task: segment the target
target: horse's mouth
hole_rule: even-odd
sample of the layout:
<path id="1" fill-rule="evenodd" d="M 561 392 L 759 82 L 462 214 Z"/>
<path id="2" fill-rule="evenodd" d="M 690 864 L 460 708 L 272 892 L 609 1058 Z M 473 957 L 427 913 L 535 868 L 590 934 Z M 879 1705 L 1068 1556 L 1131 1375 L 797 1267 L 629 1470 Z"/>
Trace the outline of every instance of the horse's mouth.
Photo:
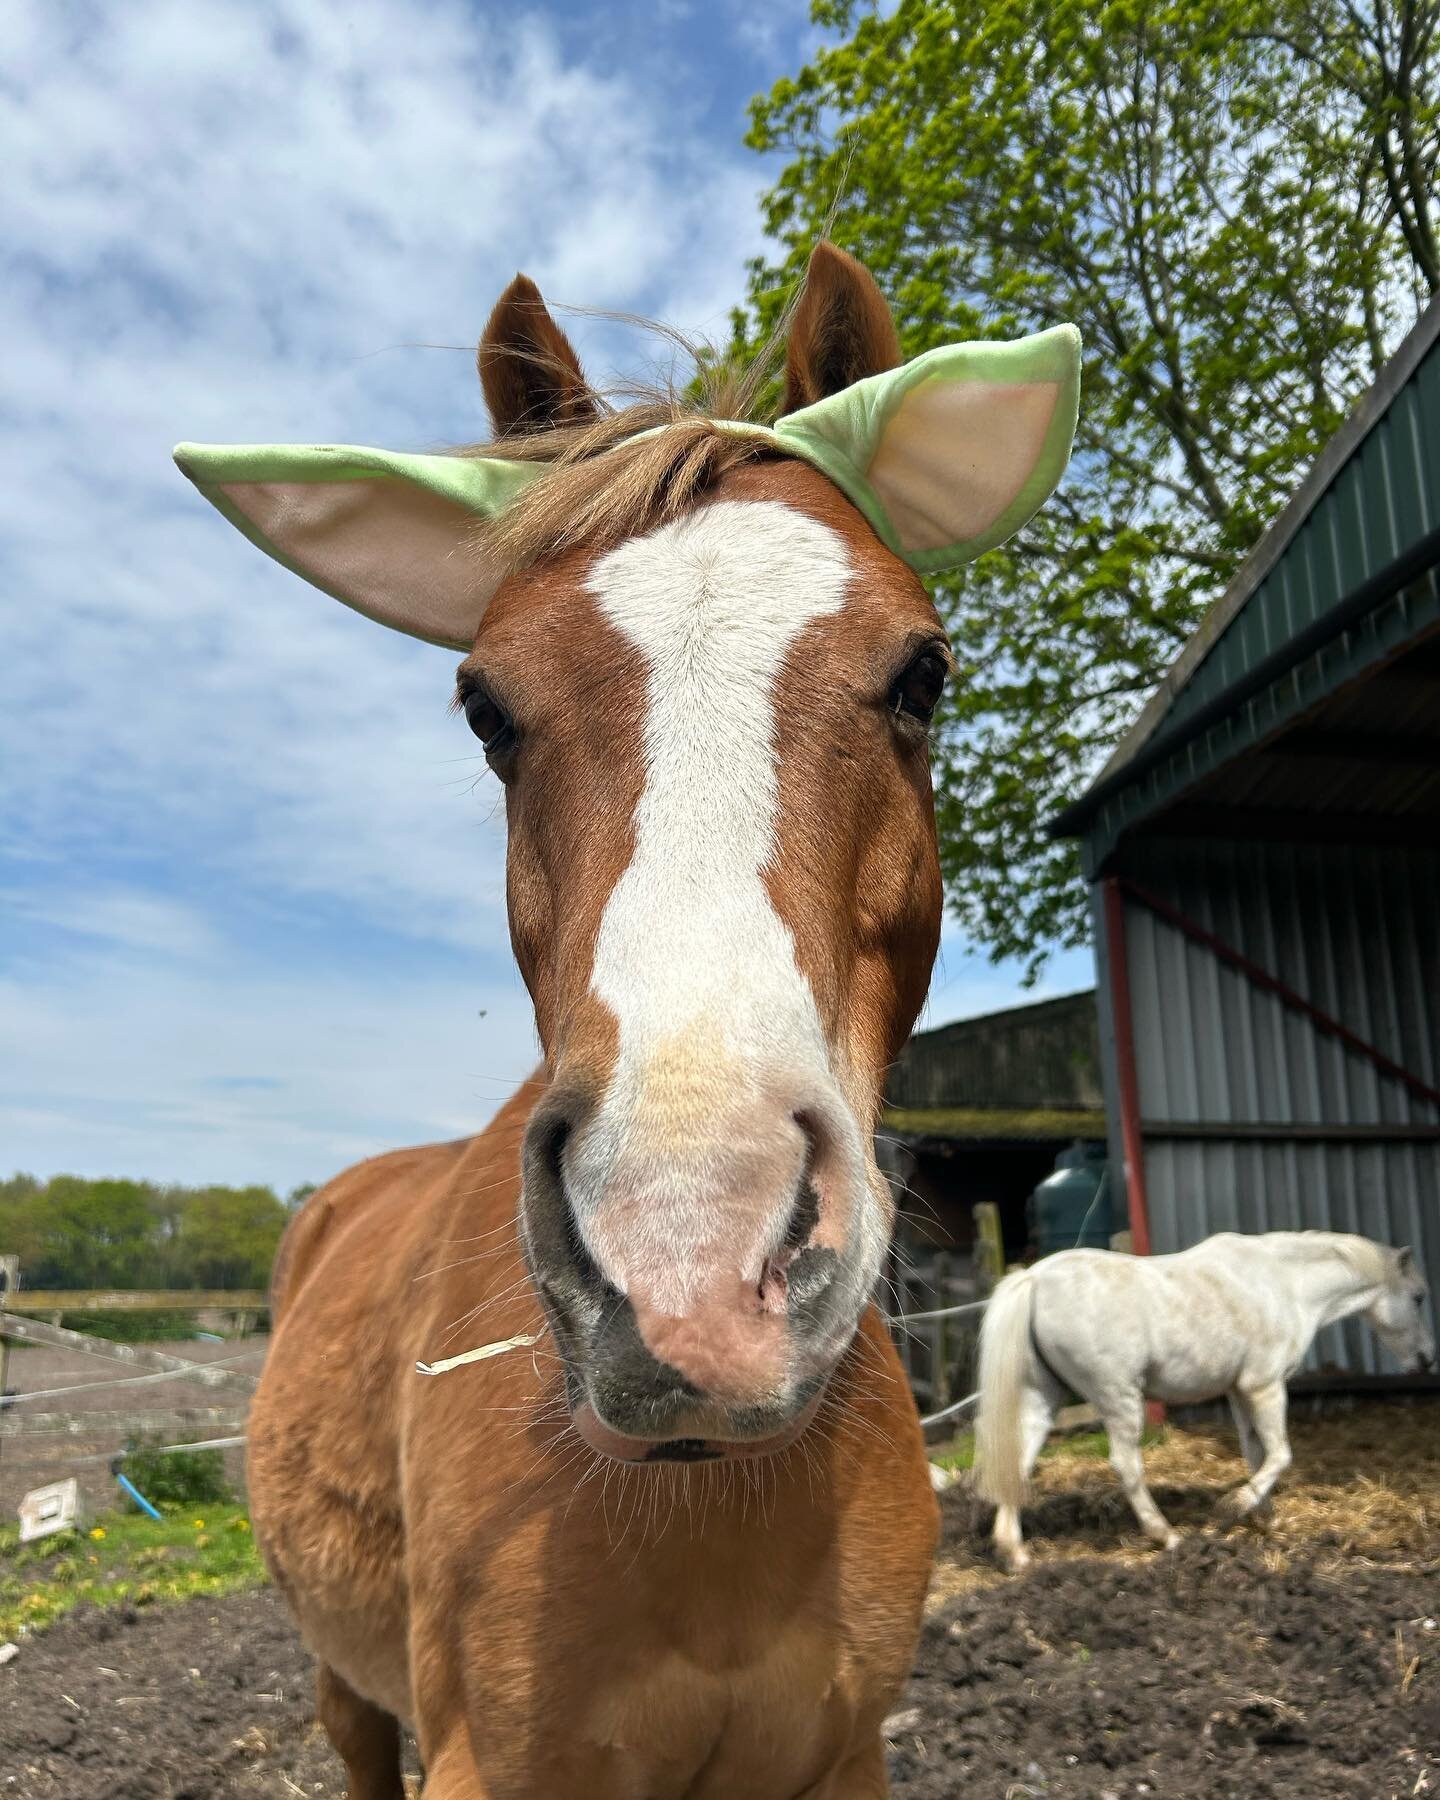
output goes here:
<path id="1" fill-rule="evenodd" d="M 620 1432 L 605 1422 L 587 1399 L 571 1397 L 571 1421 L 578 1435 L 592 1450 L 615 1461 L 630 1464 L 686 1464 L 757 1459 L 778 1454 L 794 1445 L 812 1422 L 824 1395 L 821 1389 L 780 1429 L 759 1437 L 735 1438 L 708 1436 L 641 1437 Z"/>

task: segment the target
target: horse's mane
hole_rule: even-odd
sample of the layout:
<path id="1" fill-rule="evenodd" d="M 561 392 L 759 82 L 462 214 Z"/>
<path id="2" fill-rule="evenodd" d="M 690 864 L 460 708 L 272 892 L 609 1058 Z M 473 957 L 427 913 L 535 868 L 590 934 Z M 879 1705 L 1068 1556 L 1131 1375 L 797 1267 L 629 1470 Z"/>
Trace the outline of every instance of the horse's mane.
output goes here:
<path id="1" fill-rule="evenodd" d="M 1388 1264 L 1386 1247 L 1357 1234 L 1313 1229 L 1265 1233 L 1271 1239 L 1285 1239 L 1287 1253 L 1294 1259 L 1320 1260 L 1339 1258 L 1362 1280 L 1386 1281 Z"/>
<path id="2" fill-rule="evenodd" d="M 617 407 L 610 396 L 591 389 L 595 415 L 542 428 L 514 430 L 490 442 L 467 446 L 458 453 L 543 463 L 549 466 L 486 531 L 486 558 L 510 570 L 582 545 L 603 550 L 679 516 L 733 467 L 781 455 L 770 437 L 719 428 L 714 421 L 766 424 L 776 409 L 775 360 L 790 308 L 763 347 L 745 367 L 663 325 L 625 315 L 603 314 L 660 334 L 680 350 L 695 370 L 690 380 L 632 384 L 621 390 L 630 403 Z"/>

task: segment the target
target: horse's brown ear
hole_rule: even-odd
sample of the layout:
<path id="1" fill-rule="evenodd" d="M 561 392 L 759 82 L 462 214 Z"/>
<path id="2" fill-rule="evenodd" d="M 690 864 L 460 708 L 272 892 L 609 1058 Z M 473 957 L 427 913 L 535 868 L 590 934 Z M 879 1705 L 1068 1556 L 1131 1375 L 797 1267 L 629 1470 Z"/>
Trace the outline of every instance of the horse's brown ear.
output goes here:
<path id="1" fill-rule="evenodd" d="M 550 314 L 534 281 L 518 273 L 500 298 L 488 320 L 477 351 L 477 365 L 483 392 L 497 437 L 539 431 L 592 418 L 598 409 L 572 344 Z"/>
<path id="2" fill-rule="evenodd" d="M 827 240 L 818 242 L 811 255 L 804 289 L 794 316 L 787 346 L 786 388 L 782 414 L 788 414 L 845 389 L 861 379 L 896 367 L 902 359 L 899 340 L 890 310 L 873 277 L 862 264 Z"/>

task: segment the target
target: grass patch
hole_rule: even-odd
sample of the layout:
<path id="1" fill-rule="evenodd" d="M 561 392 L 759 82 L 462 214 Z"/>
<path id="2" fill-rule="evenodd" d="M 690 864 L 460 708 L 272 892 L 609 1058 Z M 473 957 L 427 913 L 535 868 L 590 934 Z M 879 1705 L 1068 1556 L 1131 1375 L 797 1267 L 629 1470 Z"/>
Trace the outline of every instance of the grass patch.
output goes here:
<path id="1" fill-rule="evenodd" d="M 1051 1438 L 1041 1453 L 1041 1462 L 1067 1458 L 1078 1459 L 1107 1460 L 1109 1450 L 1107 1434 L 1101 1431 L 1078 1431 Z M 973 1430 L 959 1433 L 947 1446 L 931 1455 L 931 1461 L 945 1469 L 953 1471 L 968 1471 L 973 1467 L 975 1451 Z M 1146 1426 L 1142 1434 L 1142 1448 L 1149 1449 L 1164 1443 L 1167 1437 L 1167 1429 Z"/>
<path id="2" fill-rule="evenodd" d="M 219 1595 L 261 1585 L 267 1579 L 243 1505 L 224 1504 L 172 1511 L 160 1520 L 108 1513 L 84 1530 L 21 1545 L 15 1527 L 0 1528 L 0 1642 L 42 1629 L 78 1605 L 143 1605 L 204 1594 Z"/>

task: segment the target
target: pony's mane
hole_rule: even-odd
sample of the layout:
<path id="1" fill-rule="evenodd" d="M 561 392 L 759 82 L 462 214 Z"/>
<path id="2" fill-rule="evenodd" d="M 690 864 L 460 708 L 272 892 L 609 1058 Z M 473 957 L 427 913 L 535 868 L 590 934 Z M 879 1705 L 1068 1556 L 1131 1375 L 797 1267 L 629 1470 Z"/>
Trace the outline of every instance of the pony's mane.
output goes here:
<path id="1" fill-rule="evenodd" d="M 782 455 L 770 437 L 719 428 L 715 422 L 766 424 L 776 409 L 775 350 L 790 309 L 750 365 L 742 368 L 663 325 L 626 318 L 666 337 L 692 364 L 696 373 L 683 386 L 673 381 L 624 388 L 630 403 L 620 406 L 594 390 L 595 416 L 536 429 L 516 429 L 490 442 L 465 447 L 459 454 L 541 463 L 549 466 L 485 531 L 486 560 L 509 571 L 580 546 L 603 550 L 680 516 L 732 468 Z"/>

